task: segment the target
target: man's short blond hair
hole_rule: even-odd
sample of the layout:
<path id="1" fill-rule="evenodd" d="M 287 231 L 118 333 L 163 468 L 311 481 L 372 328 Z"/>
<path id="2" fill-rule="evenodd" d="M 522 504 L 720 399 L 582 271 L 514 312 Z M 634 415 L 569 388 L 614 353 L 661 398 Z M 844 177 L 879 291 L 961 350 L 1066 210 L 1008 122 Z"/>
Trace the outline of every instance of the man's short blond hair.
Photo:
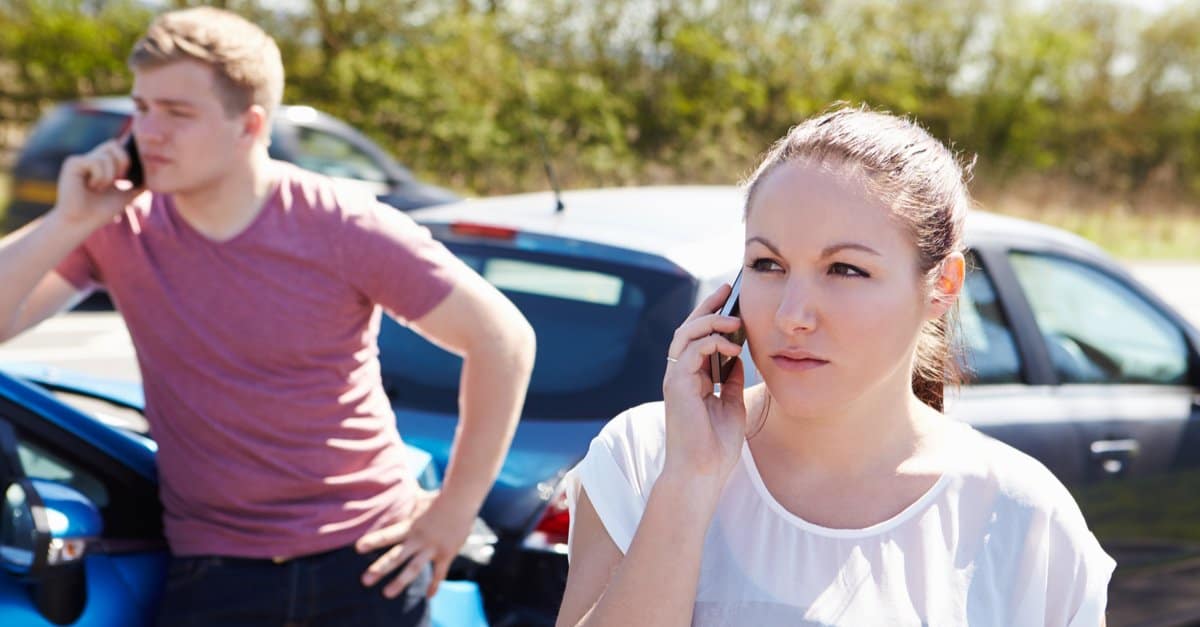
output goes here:
<path id="1" fill-rule="evenodd" d="M 231 12 L 211 7 L 199 7 L 163 13 L 154 20 L 143 37 L 136 43 L 127 62 L 131 70 L 152 69 L 183 60 L 195 60 L 212 67 L 218 94 L 228 114 L 237 115 L 256 103 L 264 108 L 268 116 L 272 115 L 281 102 L 284 80 L 284 74 L 280 52 L 274 40 L 258 26 Z"/>

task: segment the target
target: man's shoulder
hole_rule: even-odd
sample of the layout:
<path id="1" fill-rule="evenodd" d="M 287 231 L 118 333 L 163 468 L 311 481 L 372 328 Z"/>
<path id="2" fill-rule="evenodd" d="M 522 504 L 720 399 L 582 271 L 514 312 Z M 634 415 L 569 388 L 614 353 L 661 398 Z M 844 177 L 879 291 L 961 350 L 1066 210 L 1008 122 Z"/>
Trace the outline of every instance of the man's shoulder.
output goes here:
<path id="1" fill-rule="evenodd" d="M 276 161 L 272 163 L 278 178 L 278 200 L 285 212 L 296 217 L 343 222 L 356 216 L 366 215 L 379 210 L 379 202 L 374 195 L 364 189 L 341 183 L 325 175 L 307 170 L 289 162 Z"/>

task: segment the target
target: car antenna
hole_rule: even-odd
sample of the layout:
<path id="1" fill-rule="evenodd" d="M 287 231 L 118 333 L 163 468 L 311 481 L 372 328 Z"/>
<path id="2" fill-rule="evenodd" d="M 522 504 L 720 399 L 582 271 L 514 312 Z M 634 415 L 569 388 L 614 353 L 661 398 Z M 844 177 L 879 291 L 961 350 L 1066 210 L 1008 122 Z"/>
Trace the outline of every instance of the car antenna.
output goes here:
<path id="1" fill-rule="evenodd" d="M 526 101 L 534 119 L 538 122 L 536 130 L 543 167 L 555 197 L 555 213 L 562 213 L 565 209 L 561 191 L 556 174 L 551 162 L 547 145 L 545 130 L 531 92 L 528 72 L 524 72 L 523 83 Z"/>

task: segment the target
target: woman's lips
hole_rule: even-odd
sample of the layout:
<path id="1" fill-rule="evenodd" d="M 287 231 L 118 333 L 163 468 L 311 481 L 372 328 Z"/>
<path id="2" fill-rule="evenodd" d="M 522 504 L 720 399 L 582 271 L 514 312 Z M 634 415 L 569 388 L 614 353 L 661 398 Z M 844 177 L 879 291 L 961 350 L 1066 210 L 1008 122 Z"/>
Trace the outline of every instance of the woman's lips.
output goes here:
<path id="1" fill-rule="evenodd" d="M 795 372 L 799 372 L 811 370 L 826 365 L 829 361 L 813 358 L 794 358 L 782 355 L 773 355 L 772 360 L 780 369 Z"/>

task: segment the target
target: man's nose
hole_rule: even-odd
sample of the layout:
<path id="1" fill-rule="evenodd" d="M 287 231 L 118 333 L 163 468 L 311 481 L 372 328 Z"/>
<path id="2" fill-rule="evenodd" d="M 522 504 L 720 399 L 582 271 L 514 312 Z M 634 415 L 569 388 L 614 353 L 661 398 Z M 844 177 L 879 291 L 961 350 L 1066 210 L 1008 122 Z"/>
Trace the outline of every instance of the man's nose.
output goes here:
<path id="1" fill-rule="evenodd" d="M 132 124 L 132 128 L 139 142 L 146 143 L 161 143 L 165 137 L 165 130 L 162 123 L 158 120 L 156 115 L 150 113 L 146 113 L 135 117 Z"/>

